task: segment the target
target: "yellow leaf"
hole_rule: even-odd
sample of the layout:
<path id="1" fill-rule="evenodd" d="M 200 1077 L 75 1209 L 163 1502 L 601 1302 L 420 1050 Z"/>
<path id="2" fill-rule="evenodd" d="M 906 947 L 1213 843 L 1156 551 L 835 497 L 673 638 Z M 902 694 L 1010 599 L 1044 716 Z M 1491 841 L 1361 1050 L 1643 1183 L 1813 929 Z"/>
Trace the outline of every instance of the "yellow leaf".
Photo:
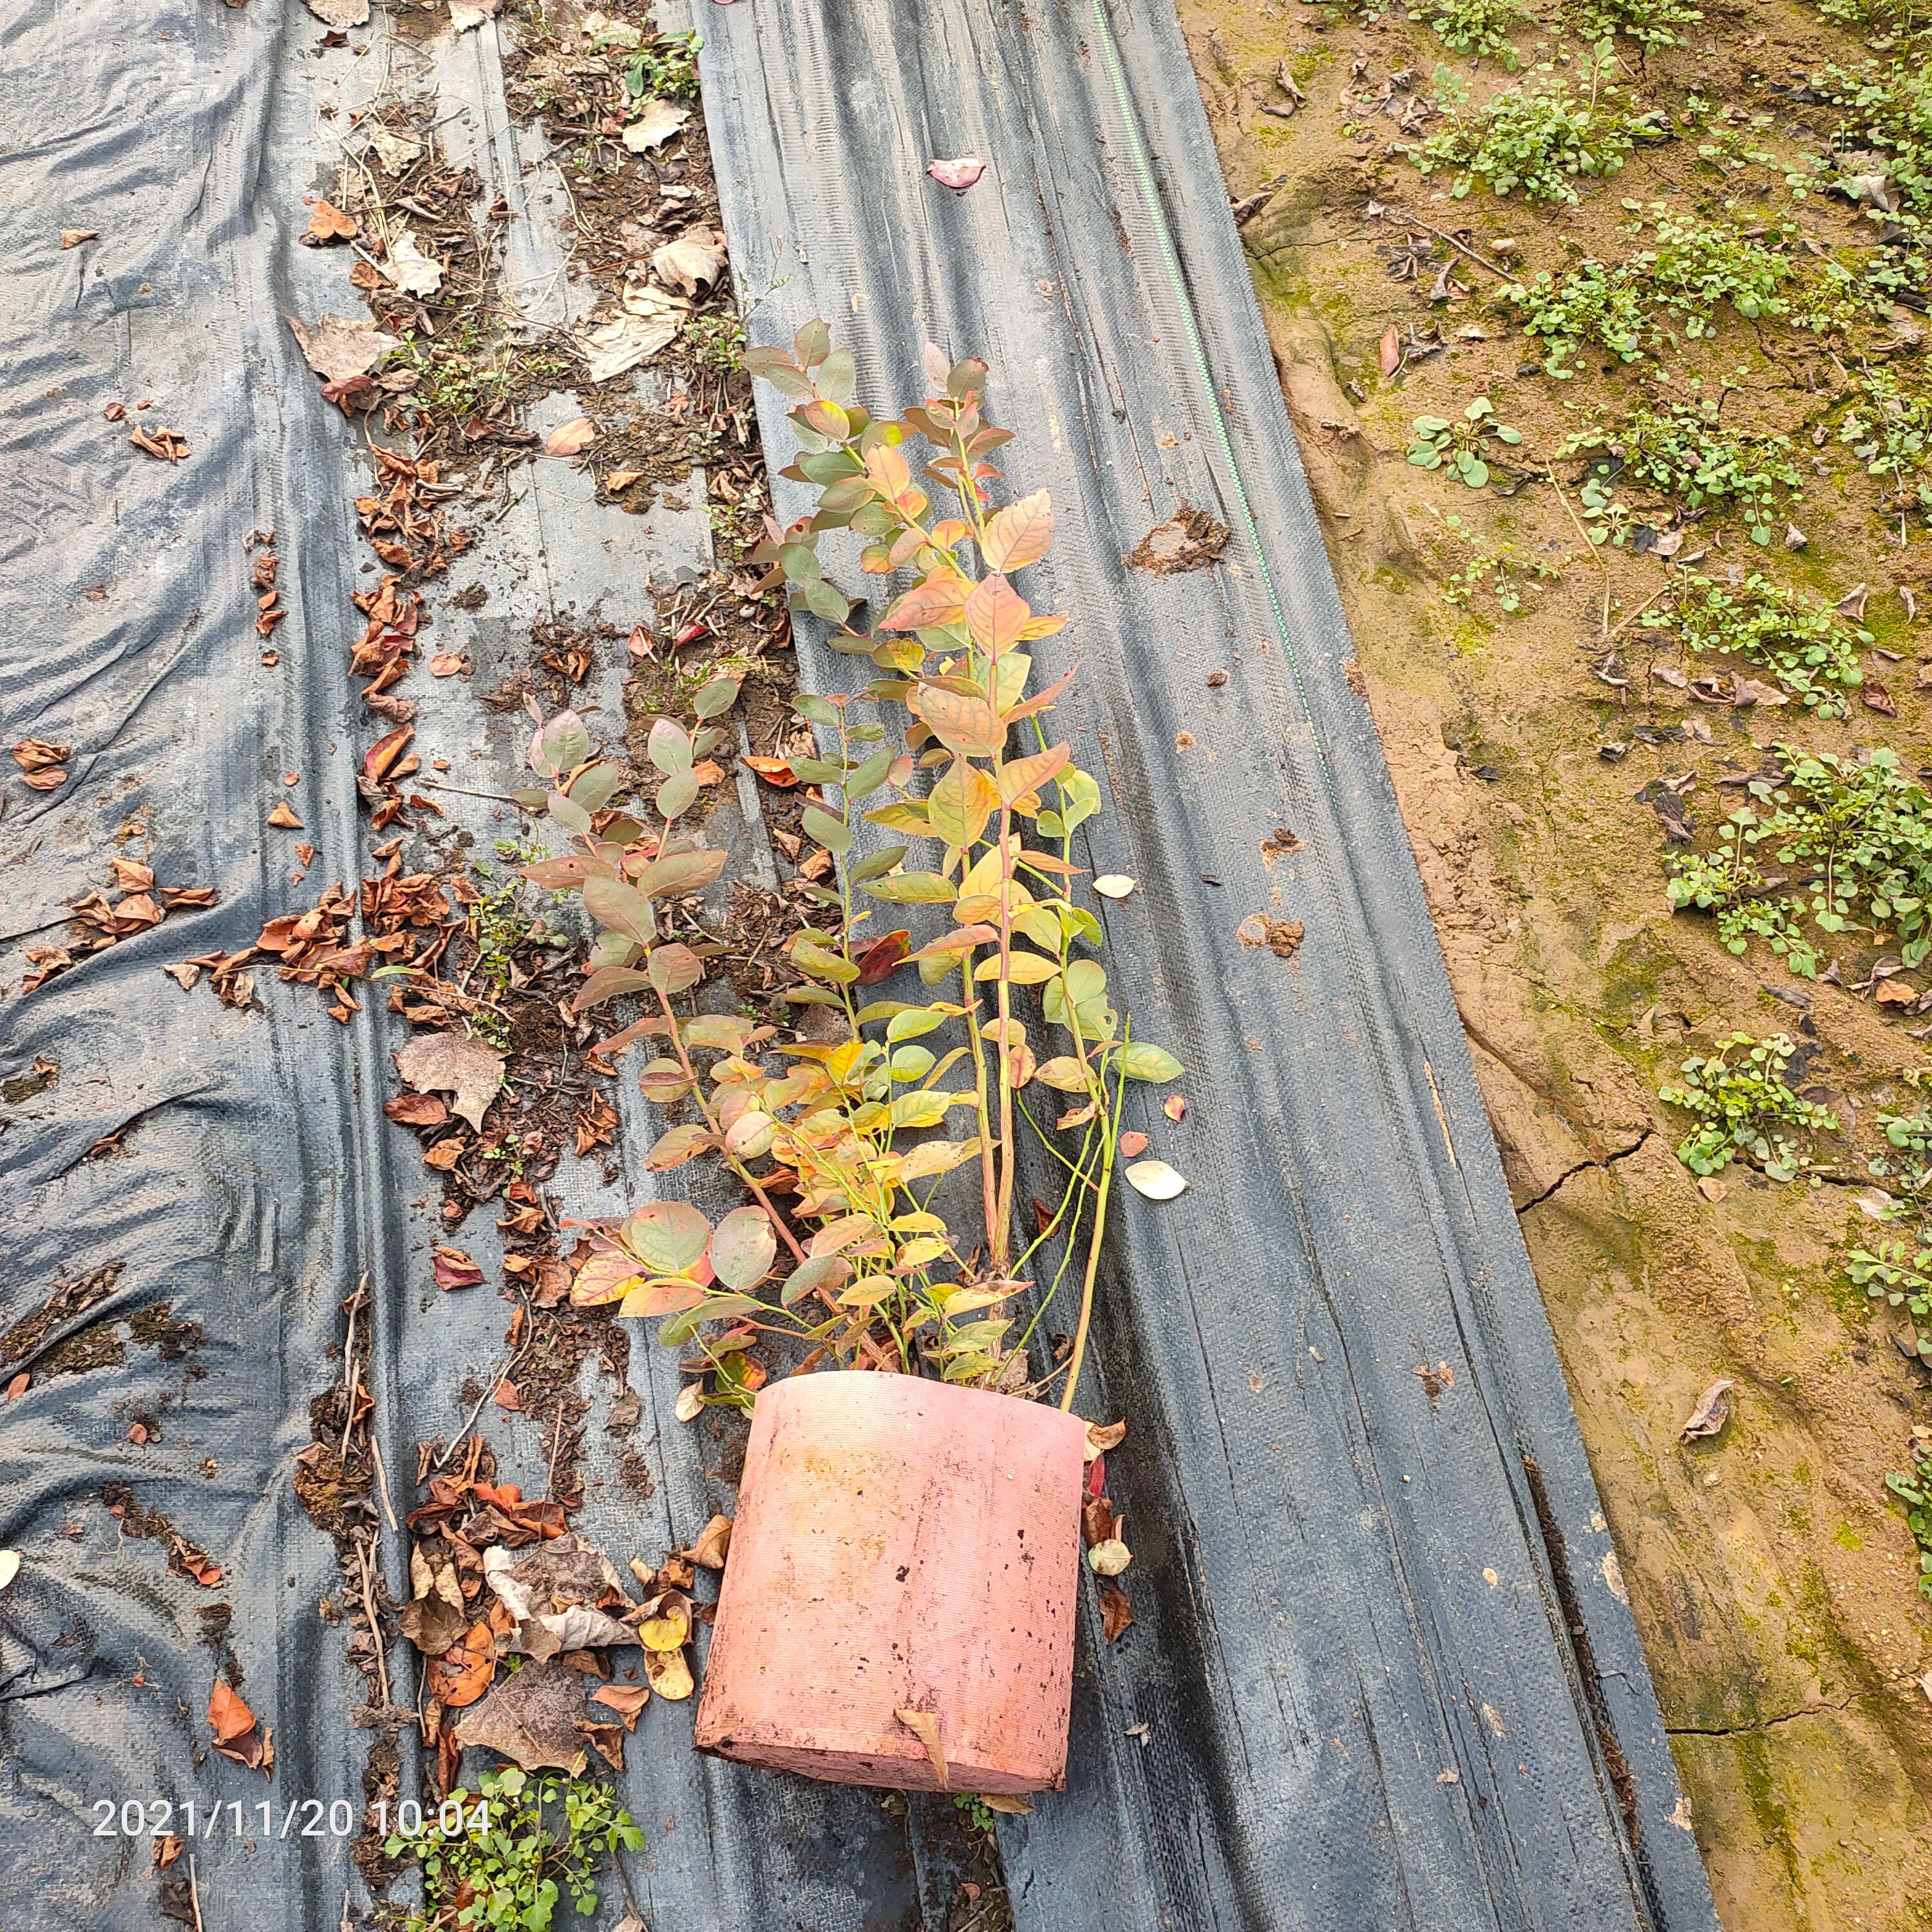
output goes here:
<path id="1" fill-rule="evenodd" d="M 1048 491 L 1042 488 L 1005 507 L 989 520 L 982 550 L 988 568 L 1009 573 L 1034 562 L 1046 554 L 1053 538 L 1054 522 Z"/>
<path id="2" fill-rule="evenodd" d="M 1006 978 L 1011 984 L 1040 984 L 1054 977 L 1060 970 L 1058 962 L 1031 952 L 1011 947 L 1008 954 Z M 975 980 L 993 980 L 1000 976 L 1000 963 L 998 953 L 991 953 L 975 968 Z"/>
<path id="3" fill-rule="evenodd" d="M 682 1651 L 662 1652 L 647 1648 L 643 1653 L 650 1688 L 660 1696 L 672 1702 L 688 1699 L 695 1687 L 691 1670 Z"/>

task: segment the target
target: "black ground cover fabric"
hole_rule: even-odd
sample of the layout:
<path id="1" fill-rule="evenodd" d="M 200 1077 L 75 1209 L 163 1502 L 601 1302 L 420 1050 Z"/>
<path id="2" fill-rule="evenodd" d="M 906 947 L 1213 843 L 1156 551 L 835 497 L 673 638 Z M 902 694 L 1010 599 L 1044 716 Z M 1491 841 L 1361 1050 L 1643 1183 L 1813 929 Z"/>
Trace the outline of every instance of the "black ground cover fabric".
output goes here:
<path id="1" fill-rule="evenodd" d="M 752 336 L 769 342 L 815 313 L 856 350 L 865 403 L 889 410 L 916 395 L 921 342 L 989 359 L 994 418 L 1019 433 L 1000 457 L 1016 489 L 1052 488 L 1060 535 L 1028 595 L 1075 618 L 1040 654 L 1050 676 L 1078 656 L 1082 676 L 1054 715 L 1109 796 L 1090 863 L 1142 882 L 1106 914 L 1117 1001 L 1186 1063 L 1186 1120 L 1136 1119 L 1191 1183 L 1171 1204 L 1124 1197 L 1100 1320 L 1102 1382 L 1082 1406 L 1131 1418 L 1124 1475 L 1136 1627 L 1112 1651 L 1084 1635 L 1070 1785 L 1004 1838 L 1018 1923 L 1043 1932 L 1216 1928 L 1707 1928 L 1714 1918 L 1646 1671 L 1370 713 L 1350 681 L 1351 649 L 1178 26 L 1165 1 L 758 0 L 706 13 L 706 96 L 740 286 L 762 292 Z M 1125 560 L 1184 505 L 1206 510 L 1234 532 L 1217 568 L 1157 576 Z M 1306 940 L 1290 962 L 1235 937 L 1252 913 L 1304 922 Z M 988 164 L 977 185 L 956 194 L 926 176 L 929 160 L 970 155 Z M 765 434 L 776 467 L 790 434 L 768 392 Z M 852 661 L 820 652 L 817 676 L 853 688 Z M 1454 1383 L 1433 1397 L 1415 1370 L 1442 1362 Z M 1304 842 L 1291 856 L 1262 851 L 1279 825 Z"/>
<path id="2" fill-rule="evenodd" d="M 869 394 L 903 400 L 928 335 L 997 365 L 994 400 L 1025 486 L 1048 484 L 1064 534 L 1052 564 L 1082 694 L 1062 712 L 1117 806 L 1092 854 L 1142 890 L 1108 919 L 1138 1028 L 1186 1061 L 1190 1116 L 1144 1123 L 1190 1178 L 1190 1192 L 1154 1208 L 1128 1198 L 1107 1274 L 1096 1382 L 1084 1407 L 1129 1416 L 1124 1456 L 1137 1626 L 1119 1646 L 1083 1637 L 1070 1785 L 1003 1837 L 1019 1922 L 1027 1929 L 1663 1927 L 1713 1922 L 1613 1562 L 1347 644 L 1178 33 L 1159 6 L 956 7 L 744 0 L 704 10 L 706 88 L 741 284 L 768 338 L 815 310 L 859 347 Z M 1 1074 L 49 1062 L 58 1080 L 0 1108 L 0 1330 L 62 1282 L 118 1266 L 105 1299 L 60 1325 L 4 1371 L 38 1369 L 78 1328 L 114 1318 L 118 1355 L 26 1390 L 0 1412 L 0 1545 L 20 1550 L 20 1579 L 0 1598 L 0 1922 L 104 1932 L 158 1918 L 147 1842 L 98 1834 L 100 1800 L 249 1806 L 242 1832 L 193 1845 L 207 1932 L 330 1932 L 365 1904 L 345 1840 L 280 1835 L 291 1802 L 360 1798 L 362 1684 L 318 1601 L 340 1591 L 333 1552 L 298 1511 L 289 1480 L 310 1402 L 340 1372 L 341 1303 L 365 1279 L 376 1306 L 374 1397 L 392 1482 L 499 1360 L 503 1310 L 493 1296 L 437 1297 L 425 1249 L 436 1231 L 415 1147 L 380 1118 L 400 1039 L 381 1004 L 339 1028 L 308 989 L 274 985 L 244 1015 L 158 968 L 253 939 L 265 920 L 365 870 L 353 772 L 370 732 L 346 674 L 366 578 L 350 503 L 367 475 L 353 435 L 325 404 L 280 317 L 349 309 L 342 263 L 297 246 L 304 197 L 332 177 L 331 130 L 316 103 L 356 72 L 412 76 L 486 186 L 525 207 L 493 26 L 431 54 L 396 46 L 380 16 L 338 50 L 297 0 L 25 0 L 0 8 L 0 685 L 6 738 L 71 742 L 73 778 L 50 795 L 9 782 L 0 823 Z M 686 1713 L 654 1703 L 632 1748 L 626 1799 L 650 1845 L 627 1876 L 652 1932 L 934 1932 L 946 1922 L 946 1854 L 873 1796 L 694 1759 Z M 438 610 L 485 688 L 526 642 L 530 621 L 567 605 L 628 626 L 646 569 L 705 561 L 696 531 L 602 512 L 544 470 L 451 590 L 487 580 L 487 614 Z M 610 1550 L 656 1558 L 729 1500 L 706 1457 L 670 1420 L 672 1363 L 633 1352 L 656 1473 L 648 1504 L 594 1470 L 579 1527 Z M 57 942 L 118 850 L 152 862 L 161 886 L 213 886 L 218 902 L 89 958 L 24 998 L 27 946 Z M 419 688 L 424 754 L 446 750 L 488 790 L 513 782 L 520 728 Z M 209 1752 L 202 1718 L 218 1666 L 238 1667 L 256 1710 L 275 1726 L 273 1784 Z M 1122 559 L 1184 498 L 1233 530 L 1226 562 L 1210 574 L 1130 573 Z M 214 1591 L 168 1572 L 103 1506 L 104 1486 L 164 1513 L 223 1564 Z M 245 538 L 273 530 L 290 615 L 261 664 Z M 640 1155 L 655 1130 L 633 1090 L 621 1184 L 568 1183 L 566 1212 L 602 1212 L 649 1191 Z M 264 832 L 283 772 L 317 853 L 306 884 L 290 881 L 287 836 Z M 1241 947 L 1234 930 L 1256 910 L 1306 922 L 1292 963 Z M 125 1323 L 168 1303 L 170 1322 L 200 1324 L 184 1356 L 146 1346 Z M 489 1426 L 506 1473 L 540 1478 L 542 1445 L 498 1417 Z M 926 178 L 932 156 L 976 151 L 986 180 L 958 200 Z M 188 458 L 172 466 L 130 450 L 133 422 L 179 429 Z M 1306 842 L 1270 867 L 1257 842 L 1285 823 Z M 1432 1404 L 1413 1370 L 1447 1360 L 1456 1376 Z M 405 1586 L 400 1538 L 384 1544 L 392 1588 Z M 111 423 L 104 407 L 150 398 L 152 411 Z"/>

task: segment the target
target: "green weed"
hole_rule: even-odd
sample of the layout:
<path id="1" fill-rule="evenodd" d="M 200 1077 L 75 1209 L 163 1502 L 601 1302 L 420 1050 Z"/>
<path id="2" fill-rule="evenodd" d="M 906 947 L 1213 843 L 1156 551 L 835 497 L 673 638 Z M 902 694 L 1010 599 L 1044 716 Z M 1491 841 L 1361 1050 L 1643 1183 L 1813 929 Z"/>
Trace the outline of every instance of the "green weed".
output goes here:
<path id="1" fill-rule="evenodd" d="M 1779 685 L 1822 717 L 1844 716 L 1849 709 L 1848 693 L 1864 682 L 1857 650 L 1874 642 L 1871 633 L 1854 625 L 1829 606 L 1754 573 L 1736 591 L 1701 575 L 1688 578 L 1677 594 L 1674 610 L 1654 620 L 1655 626 L 1671 628 L 1694 654 L 1739 656 L 1772 672 Z"/>
<path id="2" fill-rule="evenodd" d="M 1460 199 L 1479 181 L 1500 198 L 1520 189 L 1529 201 L 1577 202 L 1579 178 L 1607 177 L 1618 172 L 1634 145 L 1630 122 L 1610 103 L 1615 90 L 1604 88 L 1596 101 L 1578 97 L 1566 80 L 1546 78 L 1538 86 L 1509 88 L 1474 110 L 1455 110 L 1447 127 L 1409 151 L 1412 160 L 1425 176 L 1442 167 L 1455 170 L 1450 191 Z"/>
<path id="3" fill-rule="evenodd" d="M 1838 1116 L 1828 1109 L 1802 1100 L 1785 1082 L 1784 1070 L 1796 1048 L 1787 1036 L 1775 1035 L 1761 1041 L 1740 1031 L 1719 1042 L 1711 1055 L 1692 1057 L 1682 1063 L 1684 1083 L 1659 1089 L 1660 1100 L 1691 1112 L 1699 1124 L 1676 1150 L 1681 1161 L 1700 1176 L 1716 1175 L 1739 1156 L 1749 1157 L 1774 1180 L 1790 1180 L 1808 1163 L 1785 1131 L 1788 1127 L 1806 1132 L 1838 1130 Z"/>
<path id="4" fill-rule="evenodd" d="M 1424 0 L 1410 10 L 1410 20 L 1425 22 L 1451 52 L 1497 58 L 1505 68 L 1514 71 L 1520 64 L 1509 36 L 1531 22 L 1534 17 L 1518 0 Z"/>

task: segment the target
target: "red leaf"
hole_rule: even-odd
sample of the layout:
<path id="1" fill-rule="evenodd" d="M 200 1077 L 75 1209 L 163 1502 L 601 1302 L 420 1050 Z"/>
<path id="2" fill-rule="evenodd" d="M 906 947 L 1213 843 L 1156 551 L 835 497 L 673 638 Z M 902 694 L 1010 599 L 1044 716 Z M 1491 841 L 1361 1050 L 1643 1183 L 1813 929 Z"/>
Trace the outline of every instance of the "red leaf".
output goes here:
<path id="1" fill-rule="evenodd" d="M 434 1250 L 433 1272 L 437 1288 L 445 1292 L 481 1284 L 484 1279 L 483 1272 L 466 1252 L 440 1245 Z"/>
<path id="2" fill-rule="evenodd" d="M 859 958 L 860 972 L 857 985 L 868 987 L 885 980 L 904 962 L 909 950 L 910 932 L 901 929 L 888 933 L 874 942 Z"/>

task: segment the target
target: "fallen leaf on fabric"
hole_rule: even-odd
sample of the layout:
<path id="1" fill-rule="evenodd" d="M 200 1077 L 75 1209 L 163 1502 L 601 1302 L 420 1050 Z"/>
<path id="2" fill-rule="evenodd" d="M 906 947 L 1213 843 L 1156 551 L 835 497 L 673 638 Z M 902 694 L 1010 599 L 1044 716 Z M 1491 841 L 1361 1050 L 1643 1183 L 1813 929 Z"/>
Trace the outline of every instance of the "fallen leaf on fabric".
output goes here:
<path id="1" fill-rule="evenodd" d="M 782 758 L 745 754 L 740 761 L 753 772 L 763 782 L 778 789 L 789 789 L 796 786 L 800 781 L 788 762 Z"/>
<path id="2" fill-rule="evenodd" d="M 703 1384 L 698 1382 L 686 1384 L 681 1390 L 675 1406 L 674 1413 L 678 1420 L 688 1424 L 695 1420 L 704 1407 Z"/>
<path id="3" fill-rule="evenodd" d="M 977 155 L 968 155 L 951 159 L 935 159 L 928 163 L 926 172 L 942 186 L 960 193 L 972 188 L 982 176 L 986 164 Z"/>
<path id="4" fill-rule="evenodd" d="M 370 0 L 304 0 L 310 12 L 332 28 L 342 29 L 364 25 L 370 18 Z"/>
<path id="5" fill-rule="evenodd" d="M 22 1563 L 21 1553 L 15 1549 L 0 1549 L 0 1592 L 3 1592 L 10 1586 L 19 1574 Z"/>
<path id="6" fill-rule="evenodd" d="M 646 102 L 638 115 L 625 127 L 622 137 L 624 146 L 634 153 L 645 153 L 658 146 L 678 133 L 689 118 L 689 107 L 658 98 Z"/>
<path id="7" fill-rule="evenodd" d="M 487 20 L 496 17 L 501 0 L 450 0 L 449 17 L 452 28 L 459 32 L 474 29 Z"/>
<path id="8" fill-rule="evenodd" d="M 86 242 L 99 238 L 99 231 L 89 229 L 62 229 L 60 232 L 60 244 L 63 250 L 70 250 Z"/>
<path id="9" fill-rule="evenodd" d="M 1088 1420 L 1084 1424 L 1085 1437 L 1084 1460 L 1090 1466 L 1096 1459 L 1118 1446 L 1126 1438 L 1127 1426 L 1124 1420 L 1112 1425 L 1101 1425 Z"/>
<path id="10" fill-rule="evenodd" d="M 71 748 L 68 746 L 29 736 L 12 746 L 10 755 L 30 778 L 35 774 L 62 766 L 71 754 Z"/>
<path id="11" fill-rule="evenodd" d="M 988 1793 L 979 1795 L 979 1801 L 991 1810 L 1009 1815 L 1030 1815 L 1034 1807 L 1024 1799 L 1010 1794 Z"/>
<path id="12" fill-rule="evenodd" d="M 322 246 L 339 240 L 351 240 L 359 232 L 359 224 L 355 217 L 339 208 L 325 199 L 320 199 L 316 202 L 306 230 L 299 239 L 309 246 Z"/>
<path id="13" fill-rule="evenodd" d="M 1170 1120 L 1178 1124 L 1184 1119 L 1187 1109 L 1187 1102 L 1185 1096 L 1177 1093 L 1168 1095 L 1162 1103 L 1163 1112 Z"/>
<path id="14" fill-rule="evenodd" d="M 412 1601 L 401 1610 L 398 1621 L 403 1635 L 422 1654 L 440 1659 L 461 1641 L 470 1624 L 466 1612 L 452 1606 L 439 1595 L 424 1595 Z"/>
<path id="15" fill-rule="evenodd" d="M 295 813 L 286 800 L 279 800 L 267 815 L 267 822 L 269 825 L 286 829 L 303 829 L 303 822 Z"/>
<path id="16" fill-rule="evenodd" d="M 371 372 L 386 356 L 400 346 L 398 339 L 382 332 L 367 316 L 358 319 L 329 314 L 320 315 L 313 327 L 286 314 L 284 317 L 295 334 L 310 368 L 332 382 L 340 382 Z"/>
<path id="17" fill-rule="evenodd" d="M 417 1093 L 400 1095 L 386 1102 L 383 1111 L 388 1118 L 402 1124 L 424 1126 L 440 1126 L 449 1118 L 449 1112 L 444 1102 L 433 1094 Z"/>
<path id="18" fill-rule="evenodd" d="M 251 1709 L 224 1680 L 217 1678 L 212 1690 L 206 1715 L 218 1742 L 230 1742 L 254 1727 L 257 1720 Z"/>
<path id="19" fill-rule="evenodd" d="M 447 1092 L 454 1096 L 453 1112 L 480 1132 L 484 1112 L 502 1085 L 505 1054 L 472 1035 L 453 1030 L 417 1035 L 395 1052 L 395 1061 L 406 1084 L 417 1092 Z"/>
<path id="20" fill-rule="evenodd" d="M 618 1714 L 626 1731 L 634 1730 L 638 1717 L 652 1695 L 648 1684 L 626 1685 L 613 1683 L 604 1684 L 591 1694 L 589 1701 L 592 1706 L 601 1705 Z"/>
<path id="21" fill-rule="evenodd" d="M 646 472 L 640 469 L 624 469 L 610 471 L 603 479 L 605 488 L 614 494 L 622 491 L 640 479 Z M 634 627 L 630 642 L 633 655 L 644 655 L 636 647 L 640 635 L 642 626 Z"/>
<path id="22" fill-rule="evenodd" d="M 5 1386 L 4 1394 L 6 1401 L 10 1403 L 25 1394 L 31 1384 L 31 1371 L 21 1371 L 10 1378 Z"/>
<path id="23" fill-rule="evenodd" d="M 1099 896 L 1112 900 L 1125 900 L 1135 889 L 1138 881 L 1128 875 L 1108 874 L 1095 878 L 1092 882 L 1092 890 Z"/>
<path id="24" fill-rule="evenodd" d="M 405 229 L 391 243 L 382 269 L 392 284 L 404 292 L 420 296 L 435 292 L 442 284 L 443 270 L 440 261 L 423 253 L 412 231 Z"/>
<path id="25" fill-rule="evenodd" d="M 566 458 L 582 452 L 596 440 L 597 431 L 590 417 L 580 416 L 552 430 L 545 440 L 545 454 L 553 458 Z"/>
<path id="26" fill-rule="evenodd" d="M 460 1639 L 437 1660 L 430 1674 L 432 1693 L 446 1709 L 472 1706 L 489 1690 L 494 1676 L 494 1636 L 489 1623 L 479 1621 L 471 1624 Z"/>
<path id="27" fill-rule="evenodd" d="M 1125 1171 L 1128 1183 L 1147 1198 L 1163 1202 L 1177 1197 L 1187 1186 L 1185 1178 L 1167 1162 L 1157 1160 L 1148 1160 L 1132 1163 Z"/>
<path id="28" fill-rule="evenodd" d="M 722 1514 L 714 1514 L 689 1546 L 677 1553 L 700 1567 L 722 1570 L 725 1565 L 732 1528 L 732 1520 Z"/>
<path id="29" fill-rule="evenodd" d="M 1134 1618 L 1129 1600 L 1124 1590 L 1109 1579 L 1102 1582 L 1099 1592 L 1105 1640 L 1110 1644 L 1115 1642 L 1133 1624 Z"/>
<path id="30" fill-rule="evenodd" d="M 443 678 L 458 674 L 466 670 L 470 662 L 461 652 L 438 652 L 429 659 L 428 668 L 434 677 Z"/>
<path id="31" fill-rule="evenodd" d="M 668 1701 L 680 1701 L 689 1698 L 695 1687 L 689 1666 L 682 1651 L 664 1652 L 647 1649 L 643 1652 L 646 1674 L 652 1690 Z"/>
<path id="32" fill-rule="evenodd" d="M 433 1274 L 437 1288 L 445 1292 L 479 1285 L 484 1280 L 483 1272 L 466 1252 L 440 1245 L 434 1250 L 432 1262 Z"/>
<path id="33" fill-rule="evenodd" d="M 627 313 L 580 333 L 574 340 L 584 362 L 586 380 L 592 386 L 608 381 L 658 354 L 679 336 L 682 321 L 672 316 L 648 317 Z"/>
<path id="34" fill-rule="evenodd" d="M 1691 1414 L 1682 1426 L 1679 1439 L 1684 1442 L 1717 1436 L 1729 1420 L 1732 1408 L 1732 1391 L 1735 1385 L 1730 1379 L 1720 1379 L 1712 1384 L 1702 1394 Z"/>
<path id="35" fill-rule="evenodd" d="M 896 1717 L 920 1738 L 934 1768 L 942 1789 L 948 1784 L 949 1771 L 943 1748 L 939 1719 L 936 1714 L 905 1706 L 896 1710 Z"/>
<path id="36" fill-rule="evenodd" d="M 172 464 L 182 460 L 191 454 L 184 436 L 180 431 L 158 425 L 152 429 L 138 428 L 130 435 L 130 444 L 153 458 Z"/>
<path id="37" fill-rule="evenodd" d="M 1145 1152 L 1149 1144 L 1148 1136 L 1137 1130 L 1130 1130 L 1120 1135 L 1118 1143 L 1119 1152 L 1124 1156 L 1131 1160 Z"/>

